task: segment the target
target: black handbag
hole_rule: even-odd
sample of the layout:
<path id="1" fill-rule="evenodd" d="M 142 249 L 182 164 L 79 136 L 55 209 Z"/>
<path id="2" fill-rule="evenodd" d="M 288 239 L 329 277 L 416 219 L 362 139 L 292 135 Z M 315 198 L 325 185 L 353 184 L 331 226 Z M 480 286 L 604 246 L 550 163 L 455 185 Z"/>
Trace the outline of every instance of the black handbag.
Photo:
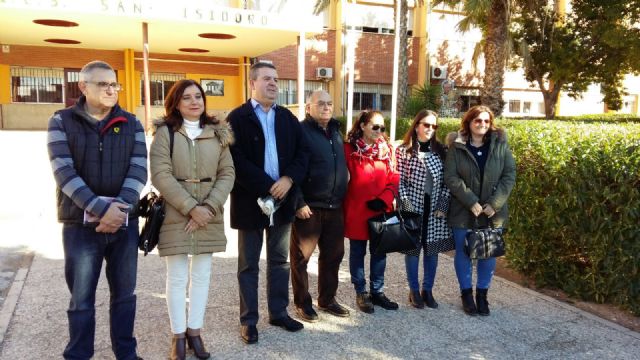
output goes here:
<path id="1" fill-rule="evenodd" d="M 159 233 L 165 217 L 165 199 L 151 190 L 140 200 L 138 207 L 139 216 L 145 219 L 144 224 L 140 233 L 138 248 L 143 251 L 145 256 L 155 248 L 159 241 Z M 167 126 L 169 137 L 169 145 L 170 157 L 172 160 L 175 134 L 172 126 Z"/>
<path id="2" fill-rule="evenodd" d="M 368 225 L 370 240 L 370 250 L 371 254 L 380 255 L 393 252 L 399 252 L 413 250 L 419 247 L 420 243 L 422 220 L 422 215 L 408 211 L 397 210 L 380 214 L 368 219 Z M 397 205 L 401 203 L 398 197 L 396 196 Z"/>
<path id="3" fill-rule="evenodd" d="M 139 215 L 146 220 L 145 221 L 141 231 L 138 246 L 141 251 L 143 251 L 145 256 L 158 245 L 160 229 L 165 217 L 165 201 L 163 197 L 158 195 L 154 192 L 150 191 L 139 201 Z"/>
<path id="4" fill-rule="evenodd" d="M 466 255 L 473 259 L 486 259 L 505 255 L 506 251 L 506 246 L 503 235 L 504 228 L 495 228 L 490 220 L 488 228 L 479 228 L 478 223 L 478 219 L 476 216 L 474 223 L 474 227 L 468 231 L 465 237 L 465 241 L 464 250 Z"/>

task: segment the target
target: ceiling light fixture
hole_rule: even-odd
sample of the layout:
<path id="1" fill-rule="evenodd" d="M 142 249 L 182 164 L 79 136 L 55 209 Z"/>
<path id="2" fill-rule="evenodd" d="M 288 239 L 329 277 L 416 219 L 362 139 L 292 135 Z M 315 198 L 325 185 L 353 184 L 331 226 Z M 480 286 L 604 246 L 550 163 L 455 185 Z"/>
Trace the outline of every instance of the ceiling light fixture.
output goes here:
<path id="1" fill-rule="evenodd" d="M 44 39 L 45 43 L 46 42 L 61 44 L 80 44 L 81 42 L 76 40 L 66 39 Z"/>
<path id="2" fill-rule="evenodd" d="M 202 38 L 210 39 L 227 40 L 234 39 L 237 37 L 234 35 L 222 33 L 202 33 L 198 35 L 198 36 Z"/>
<path id="3" fill-rule="evenodd" d="M 32 21 L 34 22 L 34 23 L 47 26 L 66 27 L 75 27 L 79 26 L 79 24 L 75 22 L 63 20 L 51 19 L 37 19 Z"/>
<path id="4" fill-rule="evenodd" d="M 205 53 L 209 52 L 209 50 L 197 48 L 179 48 L 178 50 L 182 52 L 197 53 Z"/>

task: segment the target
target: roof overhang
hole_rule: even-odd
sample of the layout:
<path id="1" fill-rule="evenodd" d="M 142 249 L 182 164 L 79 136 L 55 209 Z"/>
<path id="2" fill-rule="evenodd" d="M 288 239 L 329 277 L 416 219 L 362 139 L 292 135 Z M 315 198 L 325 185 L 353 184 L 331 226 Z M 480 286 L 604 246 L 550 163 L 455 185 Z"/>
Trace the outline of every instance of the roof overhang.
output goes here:
<path id="1" fill-rule="evenodd" d="M 179 48 L 197 48 L 210 51 L 201 55 L 227 57 L 254 57 L 295 43 L 301 31 L 309 35 L 322 32 L 322 17 L 299 12 L 295 14 L 258 11 L 208 5 L 212 1 L 158 1 L 138 0 L 120 1 L 98 0 L 73 0 L 41 1 L 5 0 L 0 2 L 0 43 L 26 45 L 75 47 L 112 50 L 130 49 L 143 51 L 143 38 L 142 23 L 148 23 L 148 39 L 150 53 L 183 54 Z M 32 21 L 37 19 L 54 19 L 70 21 L 80 24 L 74 27 L 56 27 L 40 25 Z M 234 39 L 210 39 L 198 37 L 202 33 L 217 33 L 233 35 Z M 43 40 L 52 38 L 80 41 L 78 45 L 63 45 L 51 44 Z"/>

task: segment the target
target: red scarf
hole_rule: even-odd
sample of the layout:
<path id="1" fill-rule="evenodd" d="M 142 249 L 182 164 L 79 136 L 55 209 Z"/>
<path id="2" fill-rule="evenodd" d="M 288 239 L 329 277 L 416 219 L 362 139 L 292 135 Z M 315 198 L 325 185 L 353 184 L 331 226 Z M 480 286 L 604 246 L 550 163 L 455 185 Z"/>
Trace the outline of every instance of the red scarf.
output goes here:
<path id="1" fill-rule="evenodd" d="M 383 138 L 379 138 L 376 142 L 372 144 L 367 144 L 361 137 L 355 141 L 355 151 L 351 154 L 361 159 L 368 159 L 372 161 L 378 160 L 386 162 L 390 171 L 392 169 L 391 158 L 391 150 L 388 144 Z"/>

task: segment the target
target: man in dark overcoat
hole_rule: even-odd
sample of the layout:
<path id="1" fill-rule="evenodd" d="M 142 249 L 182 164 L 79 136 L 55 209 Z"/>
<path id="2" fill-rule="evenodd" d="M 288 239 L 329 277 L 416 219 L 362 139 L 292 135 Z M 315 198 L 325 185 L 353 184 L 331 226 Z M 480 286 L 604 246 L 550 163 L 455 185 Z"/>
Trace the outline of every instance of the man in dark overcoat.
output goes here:
<path id="1" fill-rule="evenodd" d="M 230 147 L 237 175 L 231 195 L 231 227 L 238 230 L 238 277 L 240 297 L 240 311 L 241 337 L 244 342 L 250 344 L 258 341 L 257 323 L 259 318 L 258 309 L 258 281 L 260 253 L 265 234 L 267 247 L 267 293 L 270 324 L 291 331 L 301 330 L 304 326 L 287 314 L 290 264 L 288 258 L 291 228 L 295 213 L 295 198 L 290 195 L 292 188 L 303 181 L 306 172 L 308 159 L 308 149 L 304 143 L 300 123 L 289 110 L 276 104 L 278 89 L 276 68 L 270 63 L 258 62 L 250 67 L 251 98 L 229 114 L 228 120 L 234 132 L 236 142 Z M 273 197 L 280 205 L 271 218 L 264 214 L 258 204 L 258 198 Z"/>

